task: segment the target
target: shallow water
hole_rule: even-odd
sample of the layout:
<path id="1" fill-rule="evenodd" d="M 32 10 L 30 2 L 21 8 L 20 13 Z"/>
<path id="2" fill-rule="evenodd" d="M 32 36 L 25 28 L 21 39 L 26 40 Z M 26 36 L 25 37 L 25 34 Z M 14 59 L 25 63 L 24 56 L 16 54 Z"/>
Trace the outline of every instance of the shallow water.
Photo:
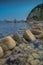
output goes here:
<path id="1" fill-rule="evenodd" d="M 21 23 L 23 22 L 19 23 L 13 23 L 15 22 L 10 23 L 7 23 L 3 21 L 0 21 L 0 38 L 1 38 L 8 35 L 13 34 L 18 31 L 20 34 L 21 32 L 19 29 L 20 27 L 29 28 L 28 24 L 26 23 Z"/>

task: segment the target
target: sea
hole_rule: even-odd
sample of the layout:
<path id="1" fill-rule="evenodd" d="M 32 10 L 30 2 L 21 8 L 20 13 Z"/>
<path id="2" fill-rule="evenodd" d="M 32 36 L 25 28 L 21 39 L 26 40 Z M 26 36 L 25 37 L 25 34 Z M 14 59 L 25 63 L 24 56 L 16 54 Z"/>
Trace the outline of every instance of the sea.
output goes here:
<path id="1" fill-rule="evenodd" d="M 22 34 L 22 30 L 19 29 L 21 28 L 25 28 L 25 29 L 29 28 L 28 24 L 24 22 L 16 23 L 15 23 L 12 21 L 7 23 L 6 21 L 0 21 L 0 38 L 2 38 L 8 35 L 15 34 L 13 33 L 19 32 L 17 33 Z"/>
<path id="2" fill-rule="evenodd" d="M 21 27 L 28 28 L 28 27 L 27 23 L 21 23 L 23 22 L 19 23 L 16 23 L 16 24 L 12 21 L 15 19 L 19 21 L 20 20 L 26 20 L 27 17 L 33 8 L 39 4 L 41 4 L 43 1 L 41 0 L 37 1 L 39 0 L 35 1 L 35 0 L 33 1 L 35 2 L 27 0 L 29 1 L 27 2 L 26 0 L 22 2 L 20 1 L 10 2 L 6 2 L 3 0 L 2 1 L 0 0 L 0 38 L 1 38 L 8 35 L 12 34 L 18 31 L 19 32 L 20 31 L 19 28 Z M 5 20 L 9 20 L 13 22 L 10 23 L 6 23 Z"/>

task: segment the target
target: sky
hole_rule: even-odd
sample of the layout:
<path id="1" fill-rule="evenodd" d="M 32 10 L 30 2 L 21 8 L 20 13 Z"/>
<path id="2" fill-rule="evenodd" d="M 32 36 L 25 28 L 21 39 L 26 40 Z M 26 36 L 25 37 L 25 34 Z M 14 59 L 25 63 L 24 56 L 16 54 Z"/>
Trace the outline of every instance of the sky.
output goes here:
<path id="1" fill-rule="evenodd" d="M 26 18 L 32 9 L 38 5 L 42 3 L 43 3 L 43 0 L 0 0 L 0 20 L 9 19 L 11 20 L 15 19 L 19 20 L 23 19 L 27 19 Z"/>

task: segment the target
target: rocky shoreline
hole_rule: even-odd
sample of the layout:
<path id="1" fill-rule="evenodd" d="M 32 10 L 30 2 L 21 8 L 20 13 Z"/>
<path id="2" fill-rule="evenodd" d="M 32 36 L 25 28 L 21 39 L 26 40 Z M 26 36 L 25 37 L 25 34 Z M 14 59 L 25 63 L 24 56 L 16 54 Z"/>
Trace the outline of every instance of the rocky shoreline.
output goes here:
<path id="1" fill-rule="evenodd" d="M 15 33 L 9 36 L 5 37 L 1 39 L 0 40 L 0 65 L 43 65 L 43 23 L 36 22 L 38 23 L 34 22 L 33 23 L 29 23 L 30 27 L 30 29 L 21 28 L 20 30 L 23 30 L 23 34 L 21 37 L 18 32 Z"/>

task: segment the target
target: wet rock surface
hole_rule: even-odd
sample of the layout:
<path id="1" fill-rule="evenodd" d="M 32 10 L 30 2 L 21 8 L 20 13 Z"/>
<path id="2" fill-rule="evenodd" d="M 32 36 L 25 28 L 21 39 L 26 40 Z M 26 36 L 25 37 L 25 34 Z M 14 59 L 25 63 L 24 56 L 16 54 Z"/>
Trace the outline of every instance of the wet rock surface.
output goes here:
<path id="1" fill-rule="evenodd" d="M 25 30 L 22 37 L 21 36 L 19 36 L 18 32 L 11 36 L 8 36 L 3 39 L 4 38 L 0 39 L 0 65 L 43 65 L 43 37 L 42 38 L 39 38 L 39 35 L 43 34 L 43 30 L 41 29 L 41 33 L 40 34 L 36 34 L 36 35 L 31 31 L 32 30 L 34 29 L 31 27 L 31 30 L 29 28 L 28 31 L 27 30 Z M 37 28 L 34 26 L 34 24 L 31 25 L 34 26 L 34 28 L 36 30 L 38 29 L 39 31 L 37 33 L 40 31 L 36 23 L 35 24 L 37 26 Z M 26 37 L 24 37 L 24 34 L 26 32 L 26 34 L 25 35 Z M 30 34 L 30 33 L 32 33 Z M 37 37 L 36 36 L 37 35 Z M 42 28 L 42 27 L 41 27 Z M 27 31 L 27 32 L 26 31 Z M 37 38 L 38 37 L 38 38 Z M 27 39 L 28 39 L 28 40 Z M 30 41 L 29 41 L 30 40 Z"/>

